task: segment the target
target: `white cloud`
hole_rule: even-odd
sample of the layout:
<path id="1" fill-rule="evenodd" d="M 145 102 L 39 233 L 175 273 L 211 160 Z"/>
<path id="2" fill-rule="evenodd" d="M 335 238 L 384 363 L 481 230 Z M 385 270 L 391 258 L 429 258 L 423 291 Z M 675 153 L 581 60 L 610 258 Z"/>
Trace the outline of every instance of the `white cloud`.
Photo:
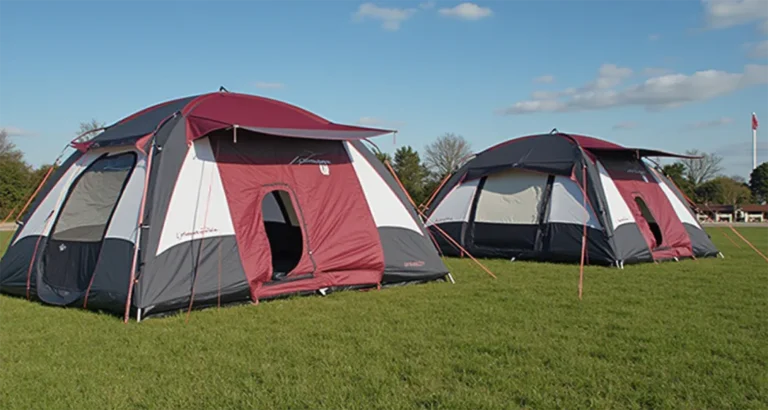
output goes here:
<path id="1" fill-rule="evenodd" d="M 365 116 L 367 117 L 361 117 L 357 122 L 357 124 L 365 126 L 376 127 L 402 127 L 405 123 L 398 121 L 390 121 L 375 117 L 371 117 Z"/>
<path id="2" fill-rule="evenodd" d="M 434 8 L 436 4 L 436 1 L 434 0 L 428 0 L 430 1 L 426 1 L 419 4 L 419 8 L 420 8 L 425 10 Z"/>
<path id="3" fill-rule="evenodd" d="M 716 29 L 725 28 L 762 21 L 761 26 L 768 25 L 768 6 L 765 0 L 702 0 L 705 10 L 706 19 L 709 27 Z"/>
<path id="4" fill-rule="evenodd" d="M 497 112 L 503 115 L 524 114 L 538 112 L 560 112 L 593 110 L 624 106 L 642 106 L 649 110 L 657 110 L 676 107 L 693 102 L 708 100 L 745 88 L 758 85 L 768 84 L 768 65 L 747 65 L 742 73 L 732 73 L 716 70 L 699 71 L 689 75 L 681 74 L 668 74 L 650 78 L 641 83 L 622 88 L 617 87 L 623 78 L 628 77 L 631 70 L 605 64 L 601 69 L 597 79 L 577 89 L 570 88 L 558 92 L 540 91 L 532 94 L 531 99 L 519 102 Z"/>
<path id="5" fill-rule="evenodd" d="M 274 82 L 257 82 L 253 85 L 258 88 L 263 89 L 279 89 L 284 87 L 284 83 Z"/>
<path id="6" fill-rule="evenodd" d="M 719 127 L 725 125 L 733 123 L 733 119 L 729 117 L 723 117 L 718 119 L 706 121 L 700 121 L 689 125 L 687 128 L 697 130 L 702 129 Z"/>
<path id="7" fill-rule="evenodd" d="M 398 31 L 402 23 L 412 17 L 418 10 L 414 8 L 405 9 L 380 7 L 372 3 L 363 3 L 358 9 L 353 16 L 356 21 L 362 21 L 368 19 L 380 21 L 384 29 L 391 31 Z"/>
<path id="8" fill-rule="evenodd" d="M 638 123 L 631 121 L 624 121 L 626 122 L 621 122 L 617 124 L 616 124 L 611 128 L 614 130 L 618 130 L 633 129 L 638 127 Z"/>
<path id="9" fill-rule="evenodd" d="M 533 82 L 540 83 L 552 83 L 555 81 L 555 77 L 552 75 L 541 75 L 543 76 L 536 77 Z"/>
<path id="10" fill-rule="evenodd" d="M 672 71 L 668 69 L 664 68 L 648 67 L 643 70 L 643 75 L 652 77 L 666 75 L 666 74 L 670 74 Z"/>
<path id="11" fill-rule="evenodd" d="M 768 58 L 768 40 L 764 40 L 764 41 L 757 43 L 747 45 L 749 50 L 748 53 L 748 57 L 755 59 L 763 59 Z M 765 6 L 768 7 L 768 4 Z"/>
<path id="12" fill-rule="evenodd" d="M 474 21 L 489 17 L 493 14 L 492 9 L 485 7 L 481 7 L 473 3 L 466 2 L 458 5 L 452 8 L 443 8 L 439 9 L 438 14 L 445 16 Z"/>
<path id="13" fill-rule="evenodd" d="M 600 68 L 598 77 L 592 84 L 587 86 L 587 88 L 592 89 L 596 88 L 599 89 L 611 88 L 617 86 L 625 79 L 629 77 L 633 74 L 633 71 L 629 68 L 620 67 L 614 64 L 603 64 Z"/>
<path id="14" fill-rule="evenodd" d="M 649 40 L 652 41 L 656 41 L 660 39 L 661 37 L 661 35 L 659 34 L 650 34 L 648 37 Z"/>
<path id="15" fill-rule="evenodd" d="M 35 136 L 38 134 L 35 132 L 12 126 L 6 126 L 0 127 L 0 131 L 1 131 L 10 137 L 28 137 Z"/>

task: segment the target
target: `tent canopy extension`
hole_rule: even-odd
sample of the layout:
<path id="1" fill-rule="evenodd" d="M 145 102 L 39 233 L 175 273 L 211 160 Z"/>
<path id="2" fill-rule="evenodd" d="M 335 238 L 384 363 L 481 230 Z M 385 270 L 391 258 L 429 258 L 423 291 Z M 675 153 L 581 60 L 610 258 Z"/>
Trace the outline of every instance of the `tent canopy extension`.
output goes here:
<path id="1" fill-rule="evenodd" d="M 56 305 L 75 306 L 119 312 L 127 308 L 143 316 L 182 309 L 328 290 L 426 281 L 444 278 L 448 273 L 417 214 L 392 176 L 360 140 L 392 131 L 336 124 L 295 106 L 266 98 L 226 92 L 219 92 L 170 101 L 147 108 L 112 125 L 88 141 L 72 141 L 77 150 L 59 167 L 37 196 L 0 263 L 0 291 Z"/>
<path id="2" fill-rule="evenodd" d="M 452 175 L 437 193 L 427 212 L 429 229 L 440 228 L 475 256 L 576 262 L 580 260 L 584 225 L 587 225 L 587 254 L 589 262 L 622 266 L 626 263 L 718 255 L 718 251 L 698 222 L 685 197 L 670 180 L 641 159 L 648 156 L 687 157 L 661 151 L 625 147 L 595 138 L 554 132 L 518 138 L 494 146 L 476 155 Z M 435 234 L 439 246 L 446 255 L 461 254 L 454 246 Z"/>

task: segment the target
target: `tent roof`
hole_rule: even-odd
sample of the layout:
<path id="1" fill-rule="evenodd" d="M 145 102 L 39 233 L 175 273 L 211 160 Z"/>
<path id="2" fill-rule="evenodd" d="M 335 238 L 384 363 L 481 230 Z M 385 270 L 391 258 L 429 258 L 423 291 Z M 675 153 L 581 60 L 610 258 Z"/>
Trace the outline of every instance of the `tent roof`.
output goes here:
<path id="1" fill-rule="evenodd" d="M 217 92 L 177 99 L 158 104 L 135 113 L 106 128 L 104 132 L 85 143 L 72 143 L 79 149 L 95 147 L 131 144 L 143 137 L 154 132 L 168 119 L 177 114 L 185 116 L 187 124 L 187 137 L 190 141 L 202 137 L 215 130 L 238 127 L 261 133 L 286 137 L 349 140 L 363 139 L 394 132 L 390 130 L 353 126 L 334 123 L 299 107 L 269 98 L 243 94 L 224 92 Z"/>
<path id="2" fill-rule="evenodd" d="M 595 153 L 608 153 L 612 152 L 617 153 L 621 152 L 636 153 L 641 157 L 652 156 L 678 157 L 681 158 L 698 158 L 698 157 L 650 149 L 625 147 L 612 142 L 589 136 L 576 134 L 555 133 L 549 134 L 540 134 L 521 137 L 505 141 L 489 148 L 482 152 L 486 152 L 500 148 L 507 145 L 517 143 L 523 140 L 533 138 L 539 138 L 550 135 L 555 135 L 570 140 L 586 150 Z"/>
<path id="3" fill-rule="evenodd" d="M 583 149 L 591 156 L 633 155 L 638 157 L 649 156 L 662 156 L 692 158 L 687 156 L 655 150 L 636 148 L 628 148 L 611 142 L 588 136 L 583 135 L 554 132 L 552 133 L 527 136 L 509 140 L 491 147 L 477 154 L 468 164 L 466 178 L 472 179 L 508 168 L 518 168 L 559 175 L 570 175 L 574 165 L 579 157 L 579 149 Z"/>

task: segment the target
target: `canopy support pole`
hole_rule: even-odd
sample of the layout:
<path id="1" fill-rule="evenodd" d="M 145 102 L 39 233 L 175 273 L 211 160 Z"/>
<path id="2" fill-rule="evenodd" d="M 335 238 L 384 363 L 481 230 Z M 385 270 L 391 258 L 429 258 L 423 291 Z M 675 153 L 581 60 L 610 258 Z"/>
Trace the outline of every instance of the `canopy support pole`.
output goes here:
<path id="1" fill-rule="evenodd" d="M 124 318 L 124 323 L 128 323 L 129 319 L 131 302 L 133 294 L 133 290 L 137 282 L 136 277 L 141 240 L 142 236 L 142 232 L 145 227 L 144 225 L 145 209 L 152 165 L 155 149 L 155 134 L 154 132 L 149 145 L 149 153 L 145 164 L 145 171 L 144 184 L 141 201 L 137 226 L 136 240 L 134 246 L 134 251 L 130 273 L 128 293 L 126 299 Z M 139 319 L 140 311 L 137 311 L 137 322 Z"/>
<path id="2" fill-rule="evenodd" d="M 587 207 L 587 168 L 585 162 L 582 165 L 582 183 L 583 207 L 585 214 L 585 218 L 583 226 L 581 250 L 579 272 L 578 295 L 580 301 L 582 298 L 583 288 L 584 268 L 587 240 L 587 225 L 589 218 L 589 211 Z"/>
<path id="3" fill-rule="evenodd" d="M 439 191 L 440 191 L 450 178 L 452 175 L 452 173 L 448 173 L 438 186 L 433 192 L 426 202 L 420 205 L 421 209 L 425 209 L 425 210 L 429 207 Z"/>

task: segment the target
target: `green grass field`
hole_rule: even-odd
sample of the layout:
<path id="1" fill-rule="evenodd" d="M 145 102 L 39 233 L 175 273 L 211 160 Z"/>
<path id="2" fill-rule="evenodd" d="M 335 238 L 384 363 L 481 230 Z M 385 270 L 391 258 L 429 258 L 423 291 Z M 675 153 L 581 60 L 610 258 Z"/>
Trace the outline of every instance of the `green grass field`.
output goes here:
<path id="1" fill-rule="evenodd" d="M 193 312 L 188 324 L 179 316 L 123 325 L 118 318 L 75 309 L 63 309 L 0 296 L 0 409 L 131 409 L 424 408 L 497 409 L 501 408 L 700 409 L 768 409 L 768 264 L 725 227 L 708 230 L 727 258 L 629 266 L 625 269 L 586 267 L 584 300 L 577 300 L 578 266 L 499 261 L 486 262 L 499 278 L 492 279 L 466 259 L 447 260 L 457 281 L 364 292 L 341 292 L 325 297 L 302 297 L 260 304 Z M 741 233 L 768 254 L 768 228 L 740 228 Z M 722 232 L 739 242 L 738 249 Z"/>

